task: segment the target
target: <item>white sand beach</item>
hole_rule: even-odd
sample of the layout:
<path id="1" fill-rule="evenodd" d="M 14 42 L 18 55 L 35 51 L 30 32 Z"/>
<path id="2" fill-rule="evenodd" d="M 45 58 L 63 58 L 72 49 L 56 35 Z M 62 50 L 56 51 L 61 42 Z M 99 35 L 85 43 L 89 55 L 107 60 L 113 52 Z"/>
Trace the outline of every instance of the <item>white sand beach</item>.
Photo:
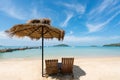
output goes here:
<path id="1" fill-rule="evenodd" d="M 41 60 L 39 59 L 14 59 L 0 60 L 0 80 L 120 80 L 120 57 L 110 57 L 108 58 L 75 58 L 74 65 L 74 79 L 70 78 L 72 77 L 68 75 L 52 76 L 47 77 L 49 78 L 41 77 Z M 60 59 L 59 60 L 60 62 Z"/>

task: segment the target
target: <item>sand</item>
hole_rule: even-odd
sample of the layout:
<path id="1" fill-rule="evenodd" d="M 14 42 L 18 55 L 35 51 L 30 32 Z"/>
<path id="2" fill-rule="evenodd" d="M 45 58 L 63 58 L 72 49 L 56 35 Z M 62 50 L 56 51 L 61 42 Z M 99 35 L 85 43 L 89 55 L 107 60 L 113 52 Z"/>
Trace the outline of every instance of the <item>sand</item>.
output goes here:
<path id="1" fill-rule="evenodd" d="M 74 79 L 69 75 L 65 75 L 51 76 L 47 77 L 49 78 L 43 77 L 41 77 L 41 60 L 39 59 L 9 59 L 5 60 L 5 59 L 0 60 L 0 80 L 120 80 L 120 57 L 111 57 L 107 58 L 75 58 L 74 67 Z M 60 62 L 60 59 L 59 60 Z"/>

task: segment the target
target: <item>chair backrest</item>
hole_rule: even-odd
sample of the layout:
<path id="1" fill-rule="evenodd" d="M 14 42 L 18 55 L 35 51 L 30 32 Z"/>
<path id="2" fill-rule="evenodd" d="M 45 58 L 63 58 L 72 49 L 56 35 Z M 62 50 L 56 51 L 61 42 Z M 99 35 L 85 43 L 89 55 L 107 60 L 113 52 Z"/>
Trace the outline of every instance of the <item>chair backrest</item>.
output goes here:
<path id="1" fill-rule="evenodd" d="M 73 68 L 74 58 L 62 58 L 62 63 L 61 72 L 64 73 L 73 73 Z"/>
<path id="2" fill-rule="evenodd" d="M 46 72 L 47 74 L 51 74 L 58 73 L 58 59 L 53 59 L 49 60 L 45 60 L 46 66 Z"/>

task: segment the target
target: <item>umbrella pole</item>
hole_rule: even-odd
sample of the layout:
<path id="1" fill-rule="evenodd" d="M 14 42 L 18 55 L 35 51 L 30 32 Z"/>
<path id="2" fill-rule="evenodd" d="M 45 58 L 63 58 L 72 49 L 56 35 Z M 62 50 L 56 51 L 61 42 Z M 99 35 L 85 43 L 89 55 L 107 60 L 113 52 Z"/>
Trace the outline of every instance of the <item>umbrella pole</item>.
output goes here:
<path id="1" fill-rule="evenodd" d="M 44 30 L 42 25 L 42 77 L 44 77 L 44 73 L 43 75 L 44 71 L 43 73 L 44 65 L 44 40 L 43 31 L 44 33 L 43 29 Z"/>

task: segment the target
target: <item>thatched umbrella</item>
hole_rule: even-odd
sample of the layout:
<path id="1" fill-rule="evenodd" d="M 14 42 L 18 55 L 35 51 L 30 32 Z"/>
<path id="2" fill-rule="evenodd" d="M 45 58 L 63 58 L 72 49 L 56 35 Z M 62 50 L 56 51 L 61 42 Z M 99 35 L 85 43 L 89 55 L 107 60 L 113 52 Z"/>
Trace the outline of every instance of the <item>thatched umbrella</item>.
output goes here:
<path id="1" fill-rule="evenodd" d="M 50 25 L 51 20 L 50 22 L 50 20 L 46 18 L 47 19 L 36 19 L 30 20 L 25 24 L 19 24 L 14 26 L 10 29 L 6 31 L 9 35 L 9 36 L 13 37 L 11 36 L 24 37 L 26 36 L 32 39 L 40 40 L 38 39 L 42 38 L 42 77 L 43 75 L 44 61 L 44 37 L 46 39 L 50 39 L 57 38 L 59 40 L 63 40 L 64 36 L 64 31 L 54 27 Z"/>

